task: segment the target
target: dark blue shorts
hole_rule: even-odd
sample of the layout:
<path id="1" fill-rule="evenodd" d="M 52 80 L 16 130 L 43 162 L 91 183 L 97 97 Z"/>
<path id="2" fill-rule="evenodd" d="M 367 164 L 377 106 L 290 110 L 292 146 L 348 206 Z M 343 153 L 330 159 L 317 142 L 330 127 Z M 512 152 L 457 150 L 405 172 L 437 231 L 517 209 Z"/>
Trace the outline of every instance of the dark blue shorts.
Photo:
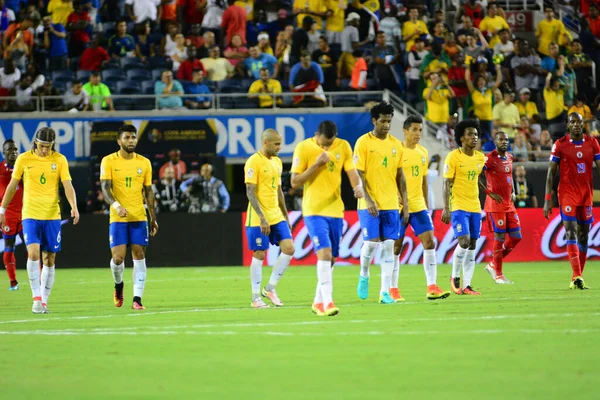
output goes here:
<path id="1" fill-rule="evenodd" d="M 315 252 L 325 248 L 331 248 L 333 257 L 338 257 L 339 253 L 339 245 L 341 240 L 343 228 L 343 218 L 338 218 L 319 216 L 308 216 L 304 218 L 304 222 L 307 228 L 314 247 Z"/>
<path id="2" fill-rule="evenodd" d="M 451 222 L 454 232 L 454 236 L 457 237 L 468 235 L 472 239 L 479 239 L 481 231 L 481 226 L 482 220 L 480 212 L 468 212 L 460 210 L 451 211 Z"/>
<path id="3" fill-rule="evenodd" d="M 374 216 L 370 215 L 368 210 L 364 209 L 365 210 L 358 210 L 358 214 L 363 236 L 363 240 L 369 241 L 374 239 L 389 240 L 396 240 L 399 238 L 400 222 L 400 216 L 398 210 L 380 210 L 378 216 Z"/>
<path id="4" fill-rule="evenodd" d="M 46 220 L 26 219 L 22 221 L 25 244 L 28 246 L 31 244 L 39 244 L 42 251 L 46 252 L 55 253 L 59 252 L 61 249 L 61 220 Z"/>
<path id="5" fill-rule="evenodd" d="M 252 251 L 256 251 L 260 250 L 265 251 L 269 248 L 269 243 L 277 246 L 282 241 L 288 239 L 292 239 L 292 235 L 288 224 L 285 220 L 270 226 L 270 232 L 269 236 L 262 234 L 260 226 L 254 227 L 246 227 L 246 232 L 249 249 Z"/>
<path id="6" fill-rule="evenodd" d="M 428 210 L 422 210 L 422 211 L 409 214 L 409 218 L 408 225 L 405 225 L 402 221 L 402 217 L 400 214 L 400 232 L 399 237 L 404 237 L 409 224 L 411 226 L 415 235 L 418 236 L 428 231 L 433 231 L 433 223 L 430 214 Z"/>
<path id="7" fill-rule="evenodd" d="M 149 239 L 148 228 L 148 223 L 145 221 L 141 221 L 137 222 L 112 222 L 109 226 L 109 242 L 111 248 L 122 245 L 133 245 L 148 246 Z"/>

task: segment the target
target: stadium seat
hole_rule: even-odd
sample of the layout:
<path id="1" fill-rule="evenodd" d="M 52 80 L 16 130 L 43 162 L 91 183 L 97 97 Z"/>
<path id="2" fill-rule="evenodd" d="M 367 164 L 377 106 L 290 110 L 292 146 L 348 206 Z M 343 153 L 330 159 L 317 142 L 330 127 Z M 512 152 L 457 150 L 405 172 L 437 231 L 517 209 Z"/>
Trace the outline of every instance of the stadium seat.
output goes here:
<path id="1" fill-rule="evenodd" d="M 235 97 L 234 100 L 235 108 L 238 109 L 254 109 L 258 108 L 257 101 L 255 100 L 249 99 L 246 97 Z"/>
<path id="2" fill-rule="evenodd" d="M 170 64 L 166 59 L 165 57 L 157 56 L 153 57 L 148 58 L 148 67 L 153 70 L 158 69 L 164 70 L 166 69 L 170 69 Z"/>
<path id="3" fill-rule="evenodd" d="M 74 75 L 71 71 L 66 70 L 62 70 L 60 71 L 56 71 L 52 72 L 51 77 L 54 81 L 58 79 L 65 78 L 67 78 L 73 81 Z"/>
<path id="4" fill-rule="evenodd" d="M 154 94 L 155 83 L 156 82 L 151 80 L 141 81 L 141 90 L 142 94 Z"/>
<path id="5" fill-rule="evenodd" d="M 151 71 L 151 75 L 152 79 L 156 81 L 161 79 L 162 71 L 163 73 L 164 69 L 154 69 Z"/>
<path id="6" fill-rule="evenodd" d="M 374 79 L 370 78 L 372 79 L 367 79 L 367 90 L 378 90 L 378 83 L 376 79 Z"/>
<path id="7" fill-rule="evenodd" d="M 203 83 L 209 88 L 212 93 L 213 91 L 213 93 L 217 91 L 217 82 L 212 81 L 208 80 L 204 80 Z"/>
<path id="8" fill-rule="evenodd" d="M 242 88 L 240 84 L 239 83 L 227 82 L 228 83 L 219 84 L 218 91 L 220 93 L 240 93 L 242 92 Z"/>
<path id="9" fill-rule="evenodd" d="M 253 79 L 242 79 L 241 82 L 241 89 L 243 92 L 247 92 L 254 81 Z"/>
<path id="10" fill-rule="evenodd" d="M 346 79 L 348 78 L 344 79 L 341 79 L 340 84 L 340 89 L 341 91 L 345 91 L 349 90 L 350 79 Z"/>
<path id="11" fill-rule="evenodd" d="M 152 79 L 152 76 L 150 72 L 144 69 L 137 68 L 134 68 L 126 70 L 126 75 L 128 79 L 133 80 L 143 81 L 144 80 L 148 80 Z"/>
<path id="12" fill-rule="evenodd" d="M 141 94 L 141 86 L 138 82 L 129 80 L 127 81 L 119 81 L 116 86 L 119 94 Z"/>
<path id="13" fill-rule="evenodd" d="M 118 98 L 113 100 L 115 110 L 131 110 L 132 108 L 132 103 L 130 99 L 129 99 Z"/>
<path id="14" fill-rule="evenodd" d="M 360 103 L 362 104 L 373 101 L 380 102 L 382 101 L 382 95 L 366 94 L 359 94 L 358 97 Z"/>
<path id="15" fill-rule="evenodd" d="M 79 67 L 80 57 L 71 57 L 70 60 L 70 70 L 76 73 Z"/>
<path id="16" fill-rule="evenodd" d="M 234 101 L 233 98 L 229 97 L 220 97 L 220 101 L 219 105 L 221 109 L 234 109 L 235 107 Z"/>
<path id="17" fill-rule="evenodd" d="M 356 107 L 360 105 L 357 95 L 343 95 L 339 96 L 334 96 L 333 102 L 333 106 L 336 107 Z"/>
<path id="18" fill-rule="evenodd" d="M 132 106 L 133 110 L 153 110 L 155 107 L 155 100 L 152 98 L 139 98 L 141 99 L 137 99 L 132 102 Z"/>
<path id="19" fill-rule="evenodd" d="M 122 57 L 120 60 L 120 64 L 121 68 L 127 71 L 127 70 L 132 69 L 144 69 L 145 65 L 139 58 L 135 57 L 136 58 L 130 57 Z"/>
<path id="20" fill-rule="evenodd" d="M 87 82 L 89 79 L 91 75 L 91 71 L 83 70 L 77 70 L 76 74 L 76 78 L 82 81 L 83 82 Z"/>

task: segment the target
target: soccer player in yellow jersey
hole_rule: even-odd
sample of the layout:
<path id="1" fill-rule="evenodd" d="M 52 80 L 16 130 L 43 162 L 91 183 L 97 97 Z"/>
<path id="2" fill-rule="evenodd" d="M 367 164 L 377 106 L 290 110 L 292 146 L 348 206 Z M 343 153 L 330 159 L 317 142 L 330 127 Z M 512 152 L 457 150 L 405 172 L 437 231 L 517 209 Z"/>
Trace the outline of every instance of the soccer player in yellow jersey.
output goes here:
<path id="1" fill-rule="evenodd" d="M 399 238 L 394 245 L 394 268 L 392 276 L 392 287 L 389 293 L 394 300 L 404 300 L 401 296 L 398 289 L 398 283 L 400 263 L 399 259 L 407 225 L 411 226 L 415 234 L 420 240 L 423 246 L 423 263 L 427 284 L 426 298 L 430 300 L 444 299 L 450 295 L 450 291 L 444 291 L 437 286 L 437 264 L 435 250 L 435 244 L 433 232 L 433 223 L 430 216 L 427 203 L 428 195 L 428 185 L 426 177 L 428 172 L 428 150 L 419 144 L 422 133 L 423 121 L 420 117 L 411 115 L 404 121 L 403 128 L 405 137 L 403 144 L 402 166 L 406 182 L 408 201 L 409 219 L 408 224 L 401 224 Z"/>
<path id="2" fill-rule="evenodd" d="M 360 177 L 363 183 L 364 198 L 358 199 L 358 214 L 363 236 L 363 245 L 361 251 L 361 268 L 357 292 L 359 297 L 364 300 L 368 297 L 369 275 L 369 267 L 379 242 L 382 241 L 381 258 L 381 286 L 379 304 L 389 304 L 397 302 L 390 295 L 391 280 L 394 266 L 394 241 L 399 238 L 400 221 L 398 196 L 399 192 L 404 200 L 403 210 L 404 224 L 408 221 L 408 207 L 406 191 L 406 184 L 402 168 L 402 143 L 389 133 L 394 111 L 393 106 L 386 102 L 382 102 L 371 108 L 371 115 L 374 126 L 373 131 L 363 135 L 356 142 L 354 152 L 354 160 Z"/>
<path id="3" fill-rule="evenodd" d="M 47 303 L 54 283 L 56 254 L 61 248 L 61 218 L 59 202 L 59 182 L 62 182 L 66 197 L 71 207 L 71 216 L 75 225 L 79 220 L 76 196 L 73 186 L 66 158 L 54 150 L 56 134 L 53 129 L 46 127 L 39 129 L 34 138 L 33 149 L 22 154 L 17 158 L 11 180 L 6 190 L 0 209 L 0 224 L 4 223 L 6 209 L 10 203 L 20 182 L 23 181 L 23 198 L 22 221 L 25 242 L 28 254 L 27 269 L 33 296 L 32 312 L 36 314 L 49 313 Z M 41 273 L 39 268 L 40 250 L 42 254 L 43 267 Z"/>
<path id="4" fill-rule="evenodd" d="M 449 153 L 445 160 L 443 190 L 444 207 L 442 215 L 442 222 L 446 224 L 451 222 L 458 244 L 454 253 L 451 280 L 451 287 L 454 294 L 475 295 L 481 295 L 471 287 L 471 283 L 475 267 L 475 255 L 476 243 L 481 231 L 481 205 L 479 199 L 478 181 L 485 164 L 485 157 L 483 153 L 475 150 L 479 136 L 479 125 L 477 120 L 468 119 L 460 122 L 455 129 L 456 141 L 461 147 Z M 463 271 L 463 285 L 461 289 L 460 274 L 461 267 Z"/>
<path id="5" fill-rule="evenodd" d="M 109 240 L 112 258 L 110 262 L 110 266 L 115 284 L 113 300 L 116 307 L 121 307 L 123 303 L 123 284 L 124 260 L 128 246 L 130 246 L 133 260 L 133 296 L 132 309 L 137 310 L 145 310 L 142 302 L 147 272 L 145 257 L 145 252 L 149 239 L 148 234 L 153 236 L 157 233 L 158 227 L 155 211 L 152 187 L 152 169 L 150 160 L 134 152 L 138 142 L 137 129 L 131 125 L 125 125 L 119 128 L 117 142 L 120 148 L 118 151 L 102 158 L 100 177 L 103 196 L 107 204 L 111 205 L 109 231 Z M 150 225 L 147 219 L 145 203 L 150 215 Z"/>
<path id="6" fill-rule="evenodd" d="M 293 159 L 291 182 L 293 188 L 304 187 L 302 209 L 304 220 L 317 255 L 317 274 L 318 280 L 315 298 L 312 307 L 313 312 L 320 316 L 333 316 L 339 312 L 332 299 L 332 267 L 339 254 L 339 245 L 343 231 L 343 222 L 344 206 L 341 196 L 341 175 L 342 169 L 346 171 L 356 197 L 362 197 L 362 185 L 353 161 L 352 150 L 348 142 L 337 137 L 337 127 L 333 121 L 322 121 L 314 137 L 305 140 L 298 144 L 295 149 Z"/>
<path id="7" fill-rule="evenodd" d="M 291 230 L 283 192 L 281 186 L 282 162 L 277 156 L 282 144 L 282 137 L 275 129 L 266 129 L 262 135 L 262 148 L 247 160 L 244 168 L 246 189 L 249 203 L 246 220 L 246 232 L 249 249 L 253 251 L 253 257 L 250 268 L 252 291 L 252 300 L 251 307 L 256 308 L 265 308 L 269 307 L 261 298 L 261 294 L 278 307 L 284 306 L 274 289 L 291 262 L 294 252 Z M 262 277 L 262 267 L 266 251 L 269 247 L 269 243 L 280 246 L 281 252 L 274 267 L 268 284 L 261 291 Z"/>

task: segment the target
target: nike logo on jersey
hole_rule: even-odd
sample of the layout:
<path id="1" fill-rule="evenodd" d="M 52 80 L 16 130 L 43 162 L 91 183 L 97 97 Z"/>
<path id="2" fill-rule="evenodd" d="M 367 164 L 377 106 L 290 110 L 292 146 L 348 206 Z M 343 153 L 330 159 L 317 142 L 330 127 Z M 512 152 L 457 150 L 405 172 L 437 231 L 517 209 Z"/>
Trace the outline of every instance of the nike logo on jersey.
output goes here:
<path id="1" fill-rule="evenodd" d="M 115 169 L 115 172 L 117 172 L 121 170 L 122 169 Z"/>
<path id="2" fill-rule="evenodd" d="M 28 170 L 29 169 L 33 168 L 33 166 L 27 166 Z"/>
<path id="3" fill-rule="evenodd" d="M 58 249 L 59 247 L 59 245 L 55 245 L 54 248 L 54 249 Z"/>

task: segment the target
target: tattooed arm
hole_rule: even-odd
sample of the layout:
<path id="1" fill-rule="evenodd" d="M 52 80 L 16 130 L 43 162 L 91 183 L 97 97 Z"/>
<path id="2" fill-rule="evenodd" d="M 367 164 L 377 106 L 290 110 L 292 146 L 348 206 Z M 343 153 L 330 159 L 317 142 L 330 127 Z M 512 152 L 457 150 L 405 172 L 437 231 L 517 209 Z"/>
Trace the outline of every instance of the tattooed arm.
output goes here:
<path id="1" fill-rule="evenodd" d="M 116 200 L 112 191 L 112 180 L 108 179 L 103 179 L 105 180 L 101 180 L 101 186 L 103 197 L 105 201 L 108 205 L 113 207 L 118 213 L 119 217 L 124 218 L 128 215 L 128 210 L 124 207 Z"/>
<path id="2" fill-rule="evenodd" d="M 246 192 L 248 200 L 252 208 L 258 216 L 260 220 L 260 225 L 262 233 L 269 236 L 270 230 L 270 226 L 262 210 L 259 202 L 257 198 L 256 192 L 257 184 L 246 183 Z"/>
<path id="3" fill-rule="evenodd" d="M 157 224 L 155 207 L 154 198 L 154 194 L 151 186 L 144 186 L 144 194 L 147 207 L 150 214 L 150 235 L 153 236 L 157 233 L 158 229 L 158 224 Z"/>

